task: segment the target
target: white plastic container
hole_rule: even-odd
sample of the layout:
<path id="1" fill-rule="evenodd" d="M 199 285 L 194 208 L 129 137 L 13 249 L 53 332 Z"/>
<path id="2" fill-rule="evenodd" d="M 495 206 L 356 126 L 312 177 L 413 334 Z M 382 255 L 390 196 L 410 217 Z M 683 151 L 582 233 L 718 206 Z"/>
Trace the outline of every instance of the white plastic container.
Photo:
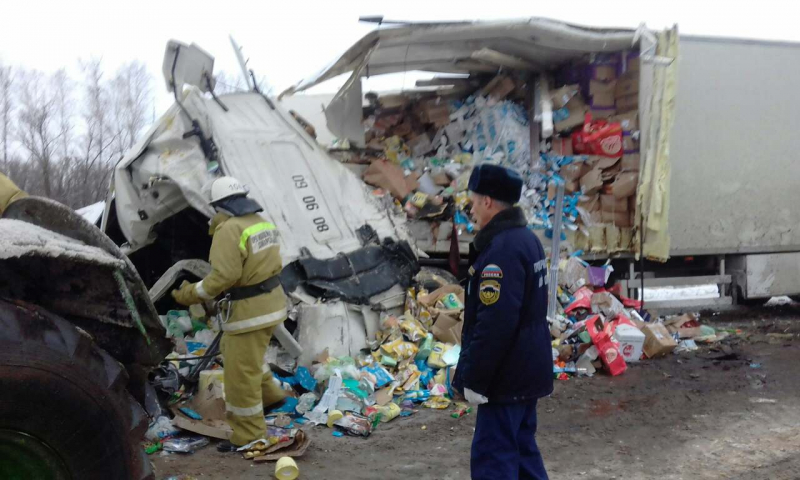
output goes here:
<path id="1" fill-rule="evenodd" d="M 645 336 L 640 330 L 632 326 L 623 324 L 617 327 L 613 335 L 615 341 L 619 343 L 619 350 L 627 363 L 635 362 L 639 362 L 642 355 Z"/>

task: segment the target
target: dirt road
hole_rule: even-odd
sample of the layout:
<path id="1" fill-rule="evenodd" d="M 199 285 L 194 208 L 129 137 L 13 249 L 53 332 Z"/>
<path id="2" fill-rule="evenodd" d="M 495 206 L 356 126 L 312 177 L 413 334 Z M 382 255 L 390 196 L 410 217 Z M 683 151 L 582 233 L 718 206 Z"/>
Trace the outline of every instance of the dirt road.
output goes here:
<path id="1" fill-rule="evenodd" d="M 800 478 L 800 407 L 798 403 L 800 368 L 800 310 L 782 309 L 754 310 L 718 318 L 714 326 L 743 328 L 744 333 L 729 343 L 734 355 L 704 347 L 700 350 L 633 365 L 623 376 L 612 378 L 602 375 L 557 383 L 554 395 L 539 402 L 539 441 L 551 479 L 650 479 L 669 480 L 692 479 L 777 480 Z M 475 415 L 460 419 L 422 408 L 418 414 L 381 425 L 368 439 L 332 437 L 330 430 L 321 426 L 311 431 L 312 444 L 305 456 L 298 460 L 302 478 L 342 480 L 367 479 L 469 479 L 469 451 Z M 191 455 L 152 456 L 159 480 L 180 473 L 204 479 L 247 479 L 272 478 L 275 463 L 255 465 L 235 455 L 219 455 L 212 446 Z"/>

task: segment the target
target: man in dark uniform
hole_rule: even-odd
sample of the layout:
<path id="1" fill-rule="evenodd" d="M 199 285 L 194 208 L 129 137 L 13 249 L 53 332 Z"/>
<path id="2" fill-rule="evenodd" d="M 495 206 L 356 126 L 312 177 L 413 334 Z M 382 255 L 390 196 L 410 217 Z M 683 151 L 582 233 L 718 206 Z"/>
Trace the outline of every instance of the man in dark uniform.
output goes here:
<path id="1" fill-rule="evenodd" d="M 527 227 L 527 221 L 521 209 L 513 206 L 521 197 L 522 179 L 516 172 L 494 165 L 485 164 L 474 168 L 469 181 L 473 215 L 480 230 L 470 248 L 470 263 L 462 341 L 462 348 L 453 385 L 471 403 L 479 405 L 471 453 L 471 479 L 548 479 L 544 464 L 535 440 L 537 399 L 553 393 L 553 367 L 550 334 L 546 318 L 547 304 L 547 263 L 541 243 Z"/>

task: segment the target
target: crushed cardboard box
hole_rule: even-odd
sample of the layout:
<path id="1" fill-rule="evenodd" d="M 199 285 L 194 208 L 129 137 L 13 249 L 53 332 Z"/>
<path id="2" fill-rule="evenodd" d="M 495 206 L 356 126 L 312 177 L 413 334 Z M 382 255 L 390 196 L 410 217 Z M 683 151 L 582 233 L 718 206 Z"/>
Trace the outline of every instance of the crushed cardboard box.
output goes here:
<path id="1" fill-rule="evenodd" d="M 649 323 L 642 326 L 642 331 L 645 335 L 645 341 L 643 351 L 648 358 L 654 358 L 666 355 L 673 351 L 678 346 L 665 326 L 657 323 Z"/>

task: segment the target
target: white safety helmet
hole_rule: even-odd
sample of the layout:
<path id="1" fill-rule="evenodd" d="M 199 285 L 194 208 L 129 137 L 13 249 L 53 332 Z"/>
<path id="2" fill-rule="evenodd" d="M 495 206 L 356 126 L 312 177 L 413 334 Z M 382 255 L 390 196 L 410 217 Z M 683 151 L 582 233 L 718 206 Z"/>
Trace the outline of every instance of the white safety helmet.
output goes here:
<path id="1" fill-rule="evenodd" d="M 215 180 L 212 184 L 211 189 L 211 204 L 213 204 L 227 198 L 238 195 L 247 195 L 248 191 L 246 187 L 236 179 L 233 177 L 225 176 Z"/>

